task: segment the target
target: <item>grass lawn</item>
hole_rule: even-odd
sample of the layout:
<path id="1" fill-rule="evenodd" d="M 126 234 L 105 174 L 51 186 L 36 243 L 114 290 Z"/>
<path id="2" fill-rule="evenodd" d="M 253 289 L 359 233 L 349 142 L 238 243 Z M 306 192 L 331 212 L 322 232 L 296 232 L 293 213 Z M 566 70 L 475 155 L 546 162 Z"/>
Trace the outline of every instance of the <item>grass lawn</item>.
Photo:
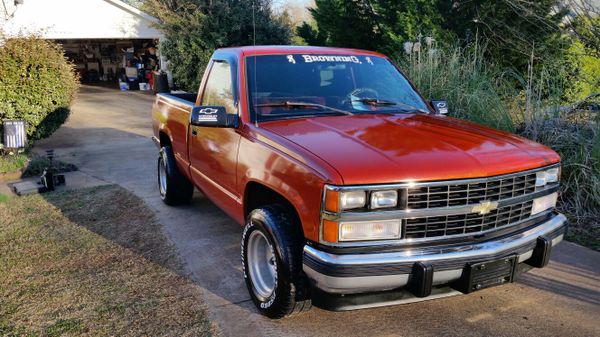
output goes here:
<path id="1" fill-rule="evenodd" d="M 216 334 L 214 328 L 207 319 L 199 288 L 188 279 L 179 275 L 182 266 L 152 213 L 141 200 L 118 186 L 104 186 L 83 190 L 13 198 L 0 204 L 0 336 L 164 336 L 203 336 Z"/>

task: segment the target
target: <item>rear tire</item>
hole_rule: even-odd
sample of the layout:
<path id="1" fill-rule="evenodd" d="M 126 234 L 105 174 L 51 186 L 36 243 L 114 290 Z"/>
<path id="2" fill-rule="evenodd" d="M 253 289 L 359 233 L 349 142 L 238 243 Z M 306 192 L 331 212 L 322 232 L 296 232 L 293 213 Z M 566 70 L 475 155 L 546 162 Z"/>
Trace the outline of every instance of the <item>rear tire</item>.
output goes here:
<path id="1" fill-rule="evenodd" d="M 160 196 L 164 203 L 168 205 L 173 206 L 189 203 L 193 195 L 194 187 L 181 173 L 177 167 L 171 146 L 163 146 L 160 150 L 157 167 L 158 175 L 158 184 Z"/>
<path id="2" fill-rule="evenodd" d="M 244 276 L 248 290 L 253 301 L 260 313 L 271 318 L 281 318 L 308 310 L 312 307 L 308 280 L 302 269 L 302 257 L 304 237 L 300 227 L 295 218 L 286 208 L 278 205 L 271 205 L 253 210 L 248 217 L 247 222 L 242 235 L 241 252 Z"/>

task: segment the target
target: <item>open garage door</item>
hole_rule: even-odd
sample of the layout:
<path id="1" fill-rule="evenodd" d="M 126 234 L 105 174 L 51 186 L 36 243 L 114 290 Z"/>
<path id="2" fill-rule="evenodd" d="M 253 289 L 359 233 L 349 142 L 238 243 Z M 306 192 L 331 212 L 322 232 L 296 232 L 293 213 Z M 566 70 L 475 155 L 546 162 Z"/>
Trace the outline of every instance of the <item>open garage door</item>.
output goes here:
<path id="1" fill-rule="evenodd" d="M 25 0 L 17 2 L 10 1 L 10 6 L 6 8 L 4 17 L 8 18 L 0 28 L 5 37 L 9 37 L 24 34 L 35 34 L 43 38 L 56 41 L 63 45 L 68 58 L 72 60 L 81 76 L 82 82 L 119 86 L 119 80 L 134 89 L 138 88 L 139 84 L 152 83 L 151 72 L 160 68 L 164 70 L 165 61 L 161 60 L 155 48 L 163 35 L 155 26 L 157 19 L 119 0 Z"/>
<path id="2" fill-rule="evenodd" d="M 62 45 L 68 58 L 75 66 L 83 83 L 113 87 L 119 87 L 119 83 L 124 84 L 131 90 L 149 90 L 147 86 L 152 86 L 154 82 L 153 72 L 160 70 L 160 62 L 156 47 L 158 41 L 153 39 L 66 39 L 55 41 Z"/>

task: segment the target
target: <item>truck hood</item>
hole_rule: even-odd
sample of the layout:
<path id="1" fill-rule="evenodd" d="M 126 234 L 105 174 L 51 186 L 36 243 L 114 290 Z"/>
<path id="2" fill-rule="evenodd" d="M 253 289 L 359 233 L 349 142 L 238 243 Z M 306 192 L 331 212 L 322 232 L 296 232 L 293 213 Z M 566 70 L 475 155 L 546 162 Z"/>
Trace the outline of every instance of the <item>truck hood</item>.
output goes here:
<path id="1" fill-rule="evenodd" d="M 310 152 L 332 166 L 340 175 L 345 185 L 390 183 L 410 181 L 429 181 L 485 177 L 515 172 L 544 166 L 560 161 L 560 157 L 551 149 L 521 137 L 450 117 L 419 114 L 387 115 L 371 115 L 339 116 L 282 120 L 261 123 L 261 127 L 289 140 Z"/>

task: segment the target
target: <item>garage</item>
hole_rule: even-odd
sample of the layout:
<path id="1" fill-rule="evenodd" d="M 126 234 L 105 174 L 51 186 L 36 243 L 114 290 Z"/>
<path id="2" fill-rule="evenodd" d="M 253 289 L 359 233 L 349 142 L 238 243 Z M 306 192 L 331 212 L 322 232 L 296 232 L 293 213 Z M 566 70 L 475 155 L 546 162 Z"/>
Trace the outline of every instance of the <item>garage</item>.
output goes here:
<path id="1" fill-rule="evenodd" d="M 160 31 L 154 27 L 159 20 L 119 0 L 3 0 L 1 5 L 0 10 L 2 33 L 5 37 L 17 36 L 21 34 L 35 34 L 47 39 L 60 43 L 64 48 L 66 56 L 72 61 L 81 77 L 83 83 L 114 87 L 119 87 L 123 90 L 150 90 L 156 83 L 157 74 L 167 72 L 166 63 L 160 56 L 156 47 L 163 37 Z"/>

